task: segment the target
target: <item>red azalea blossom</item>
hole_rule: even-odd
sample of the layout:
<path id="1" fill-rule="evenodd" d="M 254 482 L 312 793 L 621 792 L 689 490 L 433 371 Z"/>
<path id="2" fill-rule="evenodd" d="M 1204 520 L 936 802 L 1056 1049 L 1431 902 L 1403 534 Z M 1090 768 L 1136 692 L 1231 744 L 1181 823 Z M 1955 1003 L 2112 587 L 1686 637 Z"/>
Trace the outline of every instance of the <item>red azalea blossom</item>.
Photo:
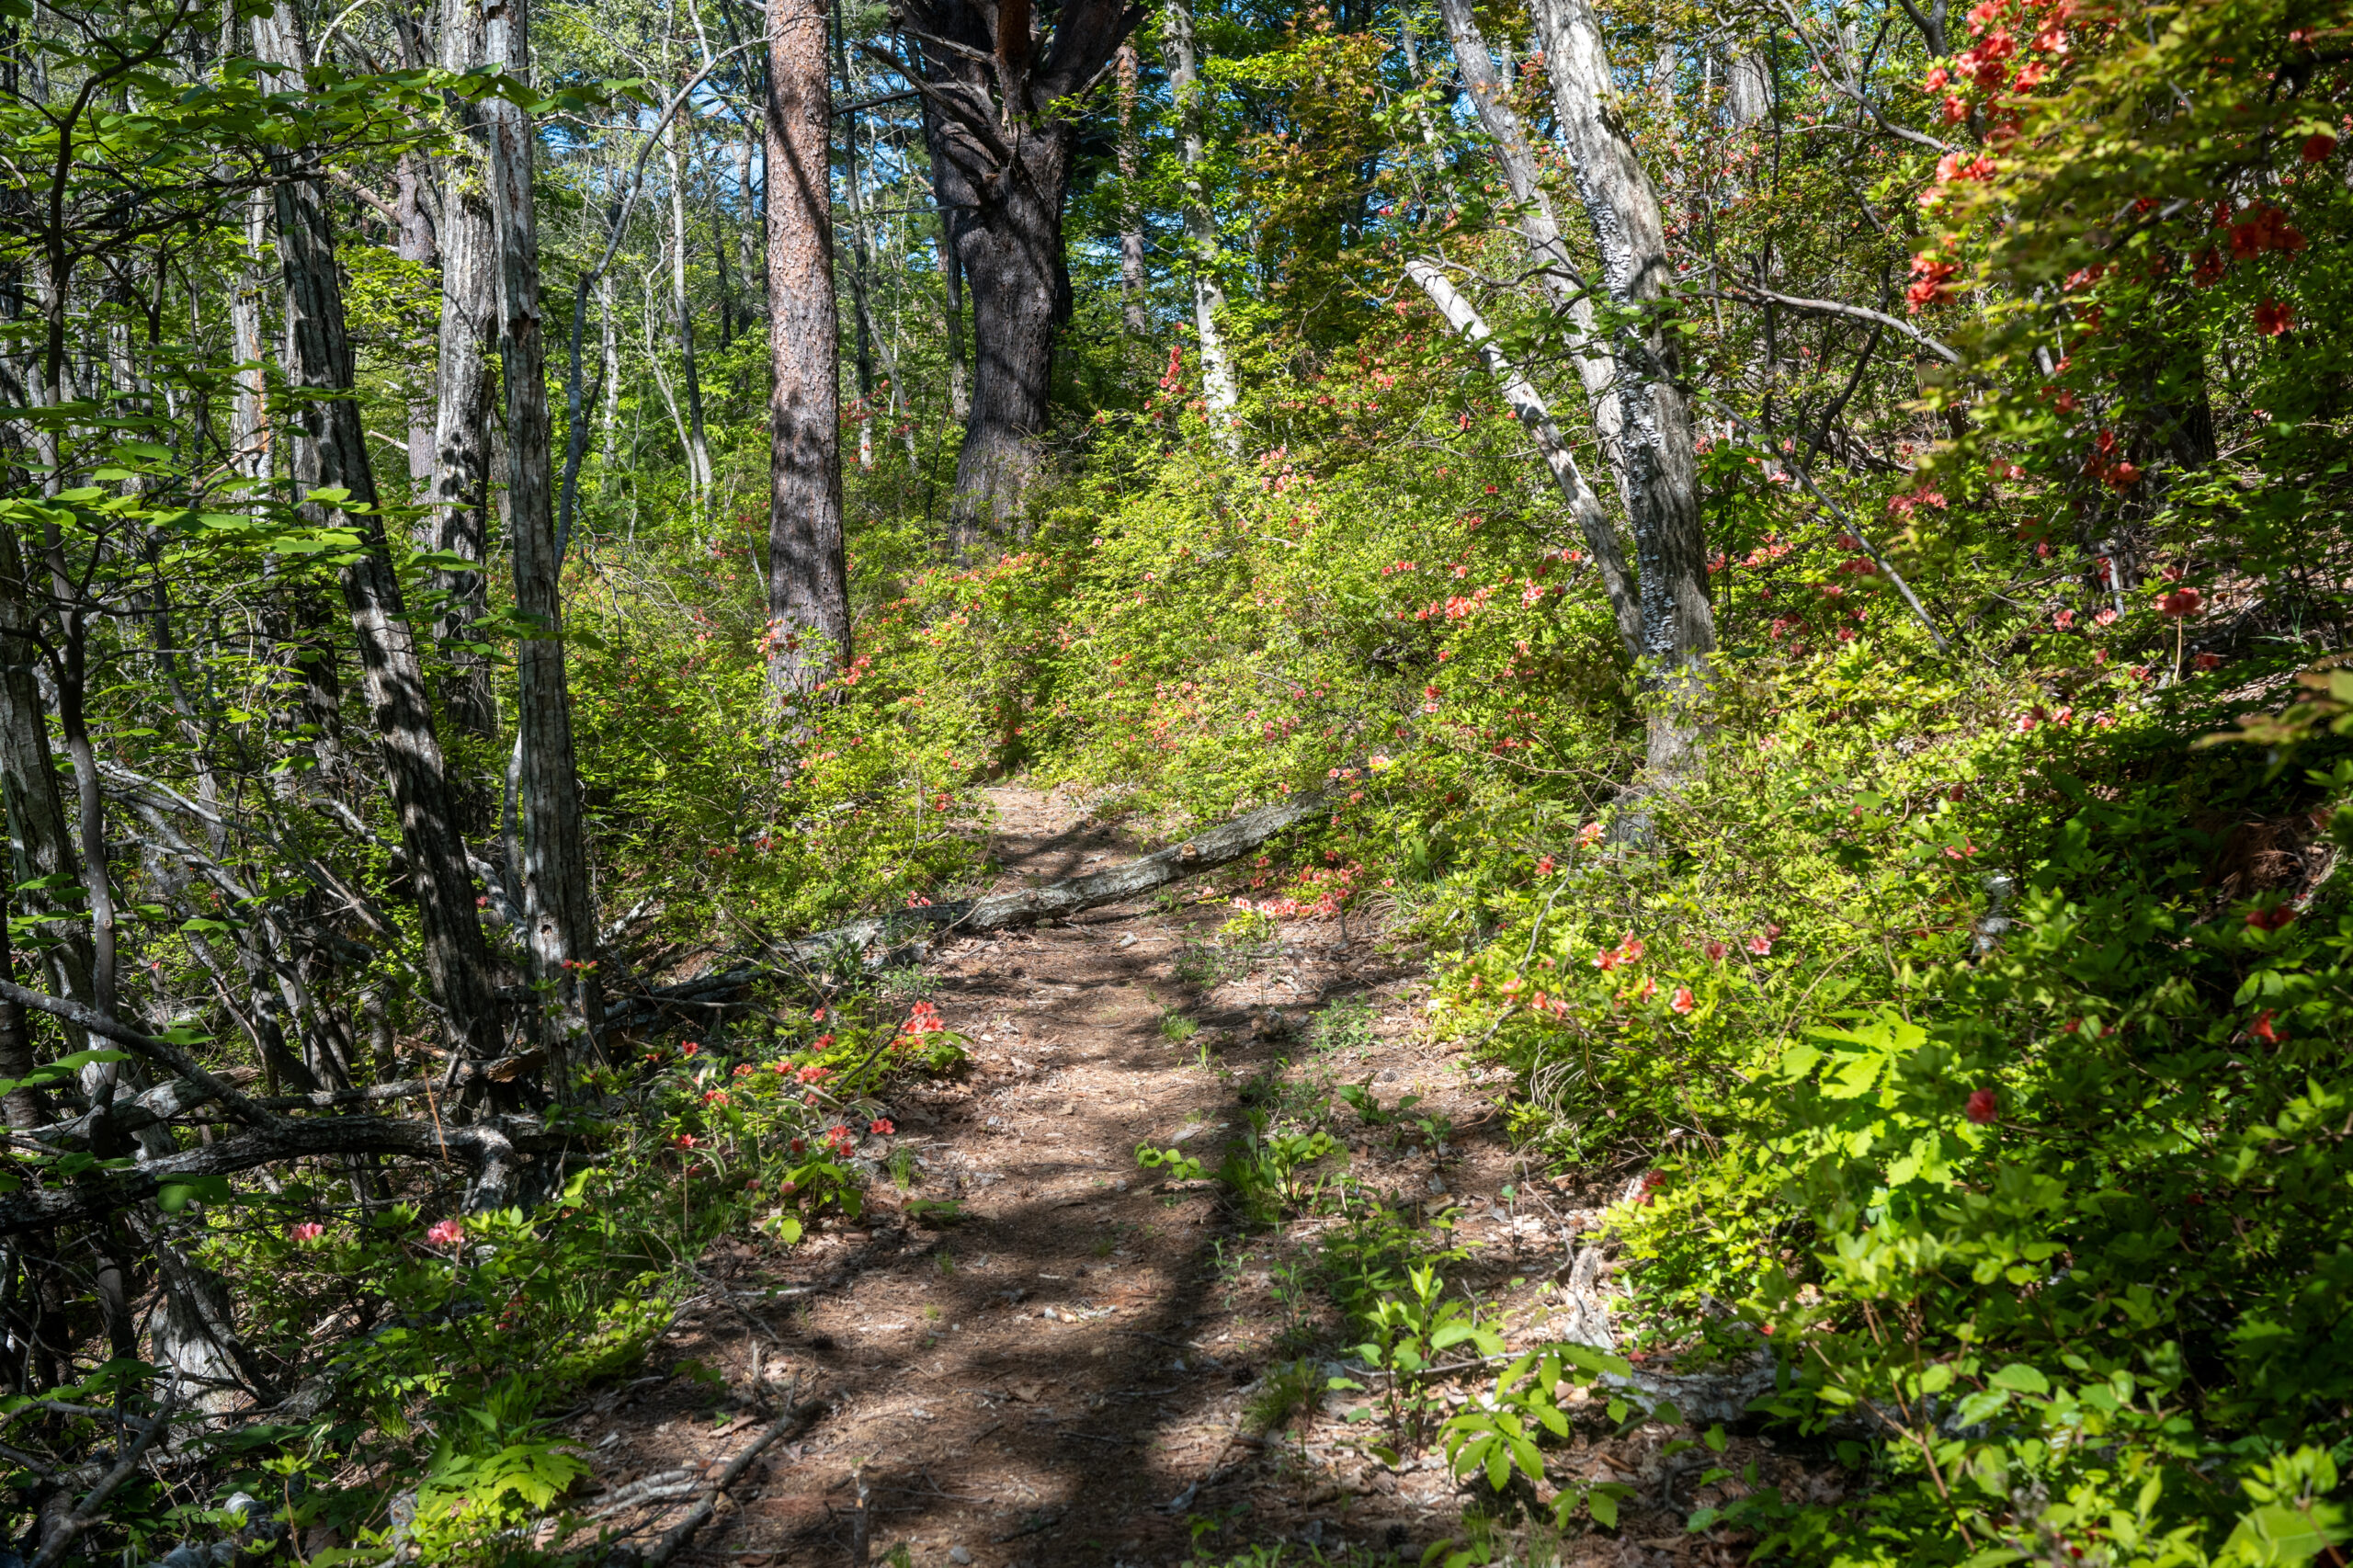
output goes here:
<path id="1" fill-rule="evenodd" d="M 2313 134 L 2303 142 L 2301 151 L 2302 158 L 2308 163 L 2319 163 L 2327 159 L 2336 150 L 2337 139 L 2325 131 Z"/>
<path id="2" fill-rule="evenodd" d="M 895 1130 L 893 1123 L 886 1117 L 871 1120 L 870 1130 L 872 1134 L 879 1136 L 889 1136 L 894 1133 Z"/>
<path id="3" fill-rule="evenodd" d="M 2246 917 L 2246 924 L 2252 928 L 2268 931 L 2277 931 L 2294 922 L 2298 914 L 2293 906 L 2285 903 L 2250 911 Z"/>
<path id="4" fill-rule="evenodd" d="M 1711 940 L 1704 945 L 1703 950 L 1707 958 L 1711 961 L 1722 961 L 1729 950 L 1725 943 L 1715 940 Z"/>
<path id="5" fill-rule="evenodd" d="M 2156 607 L 2160 613 L 2167 617 L 2181 618 L 2195 614 L 2202 605 L 2202 592 L 2195 587 L 2183 587 L 2160 597 L 2156 602 Z"/>
<path id="6" fill-rule="evenodd" d="M 1998 1116 L 1998 1096 L 1995 1088 L 1982 1087 L 1972 1092 L 1965 1104 L 1964 1114 L 1971 1122 L 1980 1125 L 1991 1124 Z"/>
<path id="7" fill-rule="evenodd" d="M 2278 336 L 2293 330 L 2296 324 L 2295 312 L 2292 305 L 2283 303 L 2271 297 L 2268 297 L 2255 307 L 2254 321 L 2257 331 L 2264 335 Z"/>
<path id="8" fill-rule="evenodd" d="M 2198 653 L 2192 662 L 2195 669 L 2202 673 L 2211 671 L 2220 666 L 2222 662 L 2221 655 L 2210 652 Z"/>
<path id="9" fill-rule="evenodd" d="M 290 1226 L 287 1233 L 289 1239 L 298 1244 L 305 1244 L 317 1239 L 324 1233 L 324 1224 L 314 1221 L 302 1221 Z"/>
<path id="10" fill-rule="evenodd" d="M 1679 987 L 1675 991 L 1669 1006 L 1677 1014 L 1688 1016 L 1696 1007 L 1696 999 L 1692 991 L 1688 987 Z"/>
<path id="11" fill-rule="evenodd" d="M 463 1225 L 456 1218 L 445 1218 L 427 1229 L 424 1238 L 426 1244 L 435 1247 L 453 1246 L 463 1240 Z"/>
<path id="12" fill-rule="evenodd" d="M 2281 1043 L 2285 1037 L 2274 1027 L 2275 1012 L 2266 1009 L 2250 1028 L 2250 1033 L 2256 1038 L 2272 1044 Z"/>

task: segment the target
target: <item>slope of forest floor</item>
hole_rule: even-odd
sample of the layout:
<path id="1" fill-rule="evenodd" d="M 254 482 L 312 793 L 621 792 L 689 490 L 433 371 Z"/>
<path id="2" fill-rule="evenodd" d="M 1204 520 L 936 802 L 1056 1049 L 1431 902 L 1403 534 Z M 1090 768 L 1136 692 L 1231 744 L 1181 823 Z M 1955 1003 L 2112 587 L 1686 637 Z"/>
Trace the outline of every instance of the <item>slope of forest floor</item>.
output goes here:
<path id="1" fill-rule="evenodd" d="M 1510 1085 L 1427 1040 L 1417 966 L 1356 924 L 1299 919 L 1247 972 L 1203 972 L 1220 955 L 1209 940 L 1231 908 L 1188 898 L 1105 909 L 1039 930 L 941 943 L 926 958 L 928 994 L 972 1049 L 965 1074 L 897 1095 L 889 1107 L 915 1169 L 904 1188 L 881 1173 L 859 1222 L 828 1221 L 789 1250 L 755 1237 L 728 1238 L 699 1262 L 710 1287 L 633 1384 L 607 1391 L 572 1426 L 606 1490 L 714 1474 L 789 1400 L 824 1399 L 830 1408 L 794 1444 L 773 1450 L 682 1561 L 809 1564 L 892 1561 L 987 1565 L 1214 1562 L 1281 1542 L 1301 1561 L 1364 1551 L 1410 1560 L 1459 1528 L 1466 1500 L 1433 1444 L 1384 1461 L 1368 1450 L 1396 1442 L 1360 1393 L 1324 1388 L 1354 1337 L 1318 1282 L 1316 1238 L 1329 1213 L 1251 1227 L 1207 1179 L 1168 1181 L 1136 1162 L 1138 1145 L 1183 1149 L 1213 1171 L 1250 1103 L 1320 1106 L 1357 1178 L 1433 1221 L 1451 1212 L 1465 1257 L 1448 1272 L 1514 1349 L 1544 1340 L 1575 1244 L 1625 1178 L 1547 1182 L 1508 1146 L 1500 1103 Z M 1569 1468 L 1634 1487 L 1618 1532 L 1573 1544 L 1564 1562 L 1734 1562 L 1733 1543 L 1684 1533 L 1697 1463 L 1666 1455 L 1663 1428 L 1610 1437 L 1597 1412 Z M 1072 876 L 1142 848 L 1054 796 L 1004 787 L 990 856 L 1005 887 Z M 1433 1120 L 1409 1138 L 1332 1102 L 1346 1083 Z M 1734 1439 L 1733 1465 L 1803 1483 L 1791 1463 L 1754 1439 Z M 675 1517 L 676 1503 L 614 1516 L 643 1541 Z M 1475 1361 L 1437 1396 L 1456 1406 L 1483 1385 Z"/>

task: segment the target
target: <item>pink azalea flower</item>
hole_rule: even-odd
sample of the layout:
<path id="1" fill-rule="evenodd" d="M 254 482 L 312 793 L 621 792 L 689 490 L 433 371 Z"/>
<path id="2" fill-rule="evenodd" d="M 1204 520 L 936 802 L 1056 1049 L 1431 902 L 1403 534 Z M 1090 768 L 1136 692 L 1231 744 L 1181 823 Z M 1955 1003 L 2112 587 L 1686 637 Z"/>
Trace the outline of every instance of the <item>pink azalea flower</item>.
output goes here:
<path id="1" fill-rule="evenodd" d="M 437 1222 L 426 1230 L 425 1240 L 427 1245 L 437 1247 L 455 1246 L 463 1240 L 462 1223 L 455 1218 L 447 1218 Z"/>
<path id="2" fill-rule="evenodd" d="M 1677 1014 L 1687 1016 L 1693 1011 L 1696 1006 L 1696 999 L 1692 991 L 1688 987 L 1677 987 L 1669 1005 Z"/>
<path id="3" fill-rule="evenodd" d="M 324 1225 L 315 1221 L 302 1221 L 290 1226 L 287 1233 L 289 1239 L 298 1244 L 305 1244 L 317 1240 L 324 1233 Z"/>

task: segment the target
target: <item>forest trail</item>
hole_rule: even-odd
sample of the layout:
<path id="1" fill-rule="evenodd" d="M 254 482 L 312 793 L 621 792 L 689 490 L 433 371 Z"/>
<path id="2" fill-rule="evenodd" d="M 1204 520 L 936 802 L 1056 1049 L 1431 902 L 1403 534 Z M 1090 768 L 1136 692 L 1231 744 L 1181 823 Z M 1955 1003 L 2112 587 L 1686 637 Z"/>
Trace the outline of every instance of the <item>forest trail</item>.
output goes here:
<path id="1" fill-rule="evenodd" d="M 1508 1080 L 1475 1083 L 1419 1038 L 1408 1012 L 1427 994 L 1410 968 L 1334 920 L 1284 922 L 1280 951 L 1245 974 L 1188 983 L 1178 962 L 1233 913 L 1184 887 L 1182 903 L 1098 908 L 1061 926 L 940 944 L 927 958 L 931 998 L 972 1047 L 969 1073 L 892 1098 L 899 1144 L 921 1164 L 908 1189 L 879 1176 L 859 1225 L 828 1224 L 789 1251 L 725 1242 L 700 1261 L 715 1296 L 688 1313 L 638 1383 L 607 1393 L 575 1427 L 608 1490 L 676 1472 L 715 1476 L 789 1397 L 831 1405 L 796 1443 L 773 1449 L 680 1562 L 834 1564 L 885 1559 L 903 1542 L 913 1564 L 1175 1564 L 1193 1553 L 1196 1529 L 1217 1529 L 1203 1555 L 1278 1540 L 1394 1549 L 1410 1562 L 1458 1520 L 1457 1489 L 1434 1451 L 1388 1467 L 1365 1456 L 1375 1426 L 1339 1419 L 1363 1395 L 1331 1395 L 1322 1411 L 1264 1432 L 1253 1419 L 1269 1375 L 1341 1326 L 1312 1281 L 1314 1221 L 1253 1233 L 1219 1205 L 1213 1182 L 1163 1184 L 1135 1161 L 1138 1143 L 1182 1146 L 1212 1168 L 1248 1094 L 1297 1079 L 1312 1093 L 1369 1079 L 1385 1102 L 1409 1093 L 1451 1122 L 1451 1142 L 1431 1150 L 1350 1139 L 1354 1173 L 1436 1213 L 1452 1204 L 1492 1322 L 1533 1329 L 1547 1310 L 1538 1297 L 1579 1222 L 1592 1217 L 1518 1186 L 1495 1098 Z M 1001 787 L 990 849 L 1003 888 L 1067 877 L 1147 849 L 1086 820 L 1060 798 Z M 628 1517 L 643 1542 L 679 1515 L 675 1503 Z M 953 1199 L 962 1217 L 942 1225 L 900 1205 Z M 1595 1542 L 1601 1562 L 1644 1561 L 1631 1540 Z M 1166 1009 L 1199 1026 L 1180 1044 L 1161 1027 Z M 1337 1001 L 1348 1027 L 1311 1028 L 1316 1010 Z M 1643 1456 L 1617 1451 L 1596 1460 L 1635 1475 Z M 1282 1013 L 1288 1035 L 1264 1027 L 1267 1008 Z"/>

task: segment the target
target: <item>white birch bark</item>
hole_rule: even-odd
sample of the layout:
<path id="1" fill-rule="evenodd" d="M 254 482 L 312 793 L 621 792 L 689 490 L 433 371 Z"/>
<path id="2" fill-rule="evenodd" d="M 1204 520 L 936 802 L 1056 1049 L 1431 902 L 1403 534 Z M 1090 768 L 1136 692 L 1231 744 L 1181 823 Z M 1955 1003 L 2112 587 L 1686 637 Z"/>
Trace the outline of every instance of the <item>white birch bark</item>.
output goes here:
<path id="1" fill-rule="evenodd" d="M 1427 296 L 1455 331 L 1475 347 L 1561 490 L 1597 563 L 1620 638 L 1630 658 L 1642 657 L 1638 601 L 1627 578 L 1617 533 L 1537 390 L 1495 343 L 1486 324 L 1434 263 L 1418 259 L 1406 263 L 1405 273 Z"/>

